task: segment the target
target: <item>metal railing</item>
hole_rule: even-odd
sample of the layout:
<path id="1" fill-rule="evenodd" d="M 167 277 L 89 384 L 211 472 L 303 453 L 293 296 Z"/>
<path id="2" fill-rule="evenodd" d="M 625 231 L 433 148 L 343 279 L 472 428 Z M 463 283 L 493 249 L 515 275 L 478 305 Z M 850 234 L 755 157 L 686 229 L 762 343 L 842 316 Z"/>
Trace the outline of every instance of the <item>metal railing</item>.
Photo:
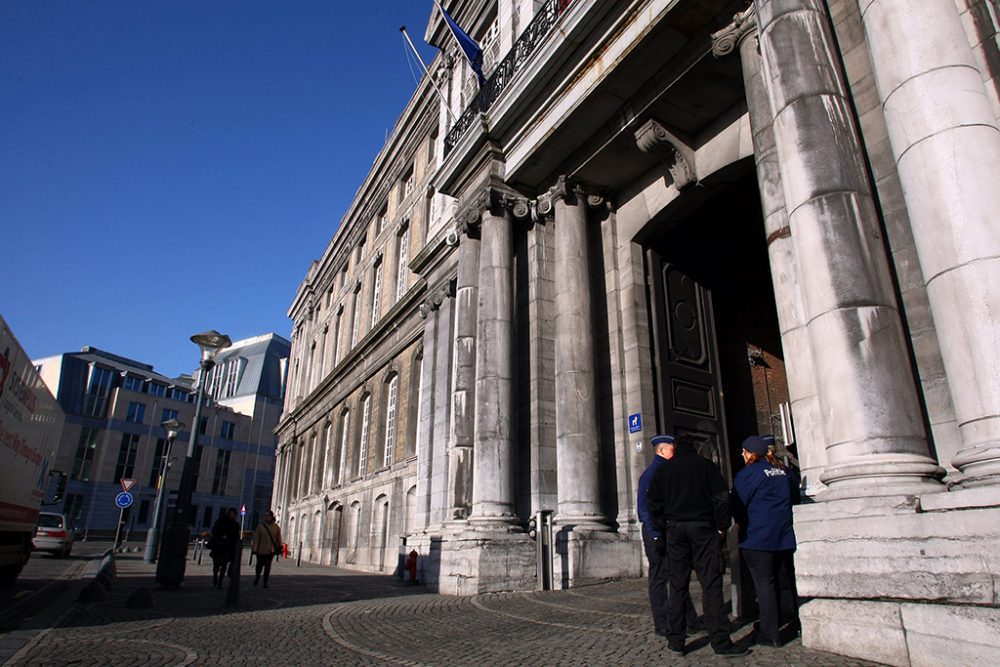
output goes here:
<path id="1" fill-rule="evenodd" d="M 456 121 L 445 137 L 444 146 L 445 157 L 456 146 L 481 113 L 487 112 L 502 95 L 515 76 L 527 63 L 573 0 L 547 0 L 537 13 L 509 52 L 500 62 L 480 89 L 479 93 L 470 105 Z"/>

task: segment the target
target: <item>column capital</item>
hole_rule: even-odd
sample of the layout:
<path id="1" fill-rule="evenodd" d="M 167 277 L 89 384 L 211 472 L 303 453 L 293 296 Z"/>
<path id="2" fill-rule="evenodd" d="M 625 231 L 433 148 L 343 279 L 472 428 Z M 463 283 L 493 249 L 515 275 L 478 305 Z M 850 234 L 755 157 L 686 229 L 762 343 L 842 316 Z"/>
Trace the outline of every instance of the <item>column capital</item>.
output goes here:
<path id="1" fill-rule="evenodd" d="M 743 12 L 734 15 L 732 23 L 720 30 L 711 34 L 713 55 L 717 57 L 723 57 L 731 54 L 748 38 L 756 34 L 758 26 L 757 20 L 756 5 L 751 3 L 750 7 Z"/>
<path id="2" fill-rule="evenodd" d="M 668 130 L 665 126 L 654 119 L 650 119 L 635 132 L 635 137 L 638 148 L 644 152 L 656 156 L 667 166 L 676 188 L 681 190 L 696 184 L 698 180 L 695 167 L 694 152 L 685 141 Z"/>
<path id="3" fill-rule="evenodd" d="M 541 217 L 551 217 L 554 213 L 554 205 L 557 200 L 562 200 L 571 205 L 575 205 L 585 201 L 588 207 L 596 209 L 607 207 L 609 202 L 603 193 L 573 177 L 563 175 L 558 177 L 556 184 L 538 197 L 536 207 L 537 214 Z"/>
<path id="4" fill-rule="evenodd" d="M 450 279 L 433 289 L 429 290 L 428 296 L 424 300 L 419 307 L 419 311 L 422 318 L 426 319 L 431 312 L 438 310 L 444 301 L 455 296 L 455 279 Z"/>
<path id="5" fill-rule="evenodd" d="M 460 225 L 472 226 L 480 224 L 482 213 L 487 211 L 498 214 L 505 210 L 510 212 L 517 219 L 521 220 L 529 218 L 531 214 L 531 201 L 515 192 L 501 189 L 493 186 L 485 186 L 472 193 L 465 201 L 456 218 Z"/>

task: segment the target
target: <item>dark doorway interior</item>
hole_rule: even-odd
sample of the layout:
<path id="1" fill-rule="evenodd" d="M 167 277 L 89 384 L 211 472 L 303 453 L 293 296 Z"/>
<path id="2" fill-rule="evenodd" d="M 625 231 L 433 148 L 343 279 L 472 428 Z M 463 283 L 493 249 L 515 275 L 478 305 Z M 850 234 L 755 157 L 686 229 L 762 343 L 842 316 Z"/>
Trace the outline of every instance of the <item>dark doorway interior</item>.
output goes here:
<path id="1" fill-rule="evenodd" d="M 702 438 L 701 454 L 718 462 L 729 483 L 741 466 L 741 441 L 750 434 L 776 433 L 780 425 L 779 404 L 787 400 L 787 386 L 763 221 L 756 181 L 751 175 L 715 192 L 702 205 L 674 219 L 657 224 L 657 233 L 645 243 L 657 395 L 658 431 L 671 433 L 690 432 Z M 730 536 L 734 612 L 744 619 L 755 616 L 754 594 L 750 580 L 740 561 L 735 535 Z"/>

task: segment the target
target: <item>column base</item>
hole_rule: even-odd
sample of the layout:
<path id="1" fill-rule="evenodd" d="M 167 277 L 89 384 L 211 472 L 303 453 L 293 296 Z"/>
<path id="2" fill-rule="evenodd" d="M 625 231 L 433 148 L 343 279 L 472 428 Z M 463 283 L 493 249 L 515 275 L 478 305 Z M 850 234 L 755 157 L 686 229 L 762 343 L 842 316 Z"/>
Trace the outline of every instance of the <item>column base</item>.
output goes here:
<path id="1" fill-rule="evenodd" d="M 606 526 L 599 530 L 580 529 L 557 525 L 555 536 L 555 552 L 553 566 L 553 584 L 555 589 L 566 589 L 613 579 L 636 578 L 641 576 L 644 560 L 641 541 L 629 539 L 626 533 L 610 532 Z"/>
<path id="2" fill-rule="evenodd" d="M 921 495 L 945 491 L 946 487 L 940 481 L 947 471 L 926 456 L 902 454 L 875 454 L 864 458 L 828 465 L 821 476 L 821 481 L 828 487 L 815 496 L 816 502 L 822 502 L 845 499 L 908 495 Z"/>
<path id="3" fill-rule="evenodd" d="M 955 484 L 963 488 L 970 488 L 1000 484 L 1000 445 L 994 444 L 989 444 L 962 450 L 955 457 L 951 463 L 962 473 L 956 477 Z"/>

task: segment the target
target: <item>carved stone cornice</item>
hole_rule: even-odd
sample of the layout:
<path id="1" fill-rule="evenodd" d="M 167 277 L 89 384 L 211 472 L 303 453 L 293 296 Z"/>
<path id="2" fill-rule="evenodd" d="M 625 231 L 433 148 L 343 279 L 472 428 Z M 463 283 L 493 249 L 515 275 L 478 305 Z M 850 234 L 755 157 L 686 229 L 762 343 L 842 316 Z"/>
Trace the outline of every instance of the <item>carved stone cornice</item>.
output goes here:
<path id="1" fill-rule="evenodd" d="M 426 319 L 431 312 L 439 309 L 446 299 L 453 298 L 456 292 L 456 282 L 454 278 L 445 282 L 429 292 L 427 296 L 419 306 L 419 312 L 422 319 Z"/>
<path id="2" fill-rule="evenodd" d="M 751 3 L 750 8 L 733 16 L 733 22 L 721 30 L 711 34 L 713 55 L 717 57 L 727 56 L 735 52 L 743 41 L 756 33 L 758 25 L 755 4 Z"/>
<path id="3" fill-rule="evenodd" d="M 682 190 L 697 183 L 697 176 L 695 168 L 694 153 L 685 141 L 673 134 L 664 126 L 654 119 L 650 119 L 634 133 L 639 149 L 657 157 L 667 166 L 676 188 Z"/>

